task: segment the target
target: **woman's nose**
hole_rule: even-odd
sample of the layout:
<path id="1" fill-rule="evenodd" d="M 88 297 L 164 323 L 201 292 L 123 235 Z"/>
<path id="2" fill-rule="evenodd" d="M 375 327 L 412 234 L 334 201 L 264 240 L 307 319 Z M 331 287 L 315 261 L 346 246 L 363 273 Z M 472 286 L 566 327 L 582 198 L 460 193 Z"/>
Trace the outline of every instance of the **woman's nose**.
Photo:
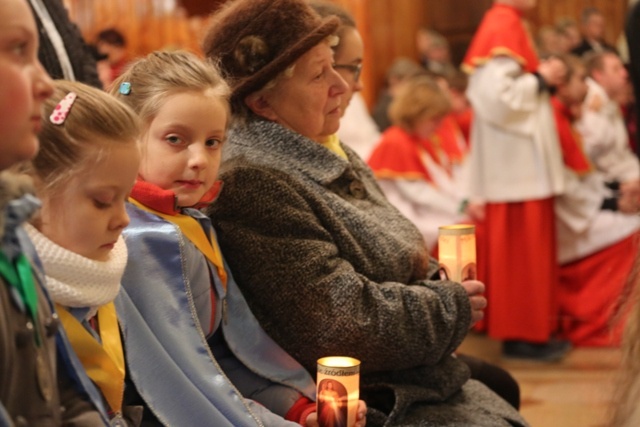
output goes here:
<path id="1" fill-rule="evenodd" d="M 333 79 L 330 94 L 332 96 L 338 96 L 346 92 L 348 88 L 348 84 L 337 71 L 332 69 L 331 71 Z"/>

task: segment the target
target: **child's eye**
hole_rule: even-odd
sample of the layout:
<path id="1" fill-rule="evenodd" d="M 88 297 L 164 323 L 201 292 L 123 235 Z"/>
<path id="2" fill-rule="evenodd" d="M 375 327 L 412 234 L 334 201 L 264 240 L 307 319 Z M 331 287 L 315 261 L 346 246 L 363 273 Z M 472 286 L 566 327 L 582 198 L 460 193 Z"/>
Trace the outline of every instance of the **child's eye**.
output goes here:
<path id="1" fill-rule="evenodd" d="M 107 203 L 97 199 L 93 199 L 94 206 L 99 209 L 107 209 L 112 205 L 109 203 Z"/>
<path id="2" fill-rule="evenodd" d="M 182 139 L 179 137 L 175 135 L 170 135 L 166 137 L 166 141 L 173 145 L 178 145 L 182 143 Z"/>
<path id="3" fill-rule="evenodd" d="M 208 148 L 218 148 L 221 146 L 222 142 L 220 139 L 213 138 L 211 139 L 206 140 L 205 145 Z"/>

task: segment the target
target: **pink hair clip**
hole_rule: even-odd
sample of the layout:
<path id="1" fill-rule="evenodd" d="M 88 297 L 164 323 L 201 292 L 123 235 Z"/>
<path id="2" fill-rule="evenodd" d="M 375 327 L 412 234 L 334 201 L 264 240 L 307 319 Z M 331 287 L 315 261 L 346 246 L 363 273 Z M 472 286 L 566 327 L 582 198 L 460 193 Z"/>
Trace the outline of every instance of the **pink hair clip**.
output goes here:
<path id="1" fill-rule="evenodd" d="M 74 92 L 70 92 L 57 104 L 50 116 L 50 120 L 52 124 L 58 125 L 62 125 L 65 121 L 69 113 L 69 112 L 77 97 L 77 94 Z"/>

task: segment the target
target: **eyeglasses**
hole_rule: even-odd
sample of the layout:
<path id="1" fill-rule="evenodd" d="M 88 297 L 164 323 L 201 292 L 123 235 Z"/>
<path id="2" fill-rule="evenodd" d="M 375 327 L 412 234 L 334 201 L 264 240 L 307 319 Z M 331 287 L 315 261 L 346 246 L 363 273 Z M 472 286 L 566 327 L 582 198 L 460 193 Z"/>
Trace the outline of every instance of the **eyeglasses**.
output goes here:
<path id="1" fill-rule="evenodd" d="M 362 71 L 362 63 L 356 65 L 352 64 L 335 64 L 334 63 L 333 68 L 337 70 L 340 69 L 344 69 L 352 73 L 353 73 L 353 78 L 354 82 L 358 82 Z"/>

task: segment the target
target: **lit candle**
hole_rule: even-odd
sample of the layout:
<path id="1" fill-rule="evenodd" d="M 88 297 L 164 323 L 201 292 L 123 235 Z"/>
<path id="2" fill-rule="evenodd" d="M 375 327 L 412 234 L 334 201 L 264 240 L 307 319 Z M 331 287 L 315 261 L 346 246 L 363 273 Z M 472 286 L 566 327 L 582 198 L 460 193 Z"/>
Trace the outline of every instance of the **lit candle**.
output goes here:
<path id="1" fill-rule="evenodd" d="M 439 226 L 438 249 L 438 256 L 441 269 L 441 278 L 451 280 L 456 282 L 460 282 L 477 278 L 476 265 L 476 249 L 475 226 L 471 225 L 461 224 L 459 225 Z"/>
<path id="2" fill-rule="evenodd" d="M 320 427 L 345 425 L 351 427 L 355 426 L 359 397 L 359 381 L 360 361 L 354 358 L 334 356 L 335 357 L 325 357 L 318 360 L 317 365 L 317 412 L 318 422 Z"/>

